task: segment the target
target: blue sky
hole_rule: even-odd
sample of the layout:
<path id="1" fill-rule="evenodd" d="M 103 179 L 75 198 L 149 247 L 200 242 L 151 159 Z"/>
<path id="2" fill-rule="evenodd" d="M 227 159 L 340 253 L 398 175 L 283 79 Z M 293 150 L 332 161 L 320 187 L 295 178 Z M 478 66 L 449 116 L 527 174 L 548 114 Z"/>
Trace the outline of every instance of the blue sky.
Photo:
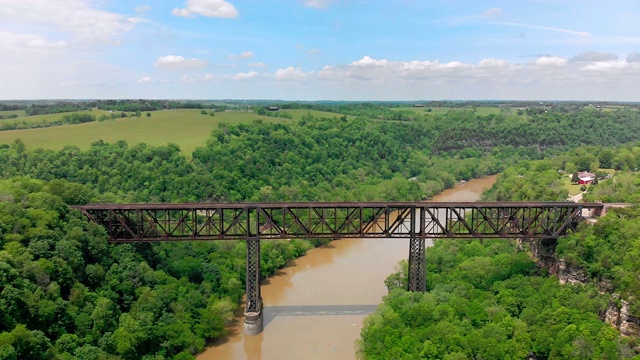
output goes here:
<path id="1" fill-rule="evenodd" d="M 0 2 L 0 65 L 2 77 L 0 99 L 79 98 L 261 99 L 305 100 L 462 100 L 483 99 L 640 101 L 640 4 L 638 0 L 589 1 L 551 0 L 486 1 L 472 0 L 282 0 L 278 1 L 234 0 L 4 0 Z"/>

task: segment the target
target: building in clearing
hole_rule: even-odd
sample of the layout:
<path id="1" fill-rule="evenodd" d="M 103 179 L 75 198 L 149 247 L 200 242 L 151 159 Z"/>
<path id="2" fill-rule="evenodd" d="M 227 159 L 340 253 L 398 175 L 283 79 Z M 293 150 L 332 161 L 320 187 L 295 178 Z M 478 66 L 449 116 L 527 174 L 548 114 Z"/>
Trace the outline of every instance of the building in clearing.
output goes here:
<path id="1" fill-rule="evenodd" d="M 581 172 L 579 173 L 578 174 L 579 180 L 578 184 L 588 184 L 592 183 L 596 176 L 595 174 L 586 172 Z"/>

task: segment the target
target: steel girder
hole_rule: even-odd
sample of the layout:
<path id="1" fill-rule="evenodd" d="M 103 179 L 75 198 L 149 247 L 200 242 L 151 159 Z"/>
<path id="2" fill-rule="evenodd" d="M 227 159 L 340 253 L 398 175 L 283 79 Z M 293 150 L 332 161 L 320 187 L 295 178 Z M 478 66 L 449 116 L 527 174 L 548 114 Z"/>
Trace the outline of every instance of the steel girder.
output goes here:
<path id="1" fill-rule="evenodd" d="M 262 309 L 262 301 L 260 285 L 260 240 L 256 238 L 247 240 L 246 277 L 246 304 L 245 313 L 259 313 Z"/>
<path id="2" fill-rule="evenodd" d="M 603 203 L 508 203 L 455 203 L 397 202 L 393 203 L 318 203 L 256 204 L 146 204 L 124 205 L 98 204 L 77 206 L 91 221 L 105 228 L 111 241 L 118 242 L 203 240 L 322 238 L 395 238 L 556 238 L 575 228 L 582 218 L 582 209 L 602 209 Z"/>

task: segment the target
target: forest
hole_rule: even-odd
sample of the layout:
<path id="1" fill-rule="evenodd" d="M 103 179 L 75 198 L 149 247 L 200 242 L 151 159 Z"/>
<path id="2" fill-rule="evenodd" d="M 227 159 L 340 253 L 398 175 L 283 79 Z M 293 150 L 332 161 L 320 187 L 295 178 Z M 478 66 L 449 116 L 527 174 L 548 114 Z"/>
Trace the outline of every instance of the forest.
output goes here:
<path id="1" fill-rule="evenodd" d="M 26 148 L 20 140 L 0 145 L 0 304 L 0 359 L 191 359 L 211 340 L 223 334 L 244 290 L 244 242 L 111 245 L 102 230 L 91 225 L 68 206 L 93 202 L 317 201 L 336 200 L 422 200 L 454 185 L 457 181 L 502 172 L 517 172 L 509 166 L 538 166 L 524 160 L 541 158 L 573 148 L 584 132 L 569 115 L 561 114 L 557 129 L 568 135 L 541 147 L 535 132 L 524 132 L 517 141 L 495 144 L 492 139 L 500 124 L 513 122 L 525 128 L 526 120 L 505 114 L 489 117 L 462 110 L 447 115 L 419 114 L 410 120 L 387 120 L 366 115 L 382 105 L 363 110 L 362 104 L 355 104 L 346 117 L 343 104 L 334 118 L 305 116 L 301 120 L 279 123 L 223 124 L 212 132 L 207 142 L 186 157 L 174 143 L 155 147 L 144 144 L 94 142 L 86 151 L 70 145 L 58 151 Z M 602 299 L 556 289 L 543 278 L 535 283 L 502 284 L 506 288 L 521 286 L 559 295 L 567 309 L 566 322 L 583 319 L 587 324 L 566 336 L 591 343 L 600 329 L 589 314 L 571 306 L 582 303 L 590 311 L 602 305 Z M 532 264 L 517 253 L 514 260 L 506 255 L 486 269 L 494 269 L 489 280 L 483 280 L 480 273 L 473 284 L 451 292 L 477 295 L 490 300 L 493 282 L 533 274 Z M 320 242 L 298 240 L 289 242 L 266 242 L 262 248 L 261 274 L 264 278 Z M 588 139 L 601 151 L 575 156 L 574 167 L 605 160 L 604 147 L 640 140 L 640 132 L 613 132 L 611 136 L 594 136 Z M 463 126 L 489 127 L 474 139 L 446 149 L 439 145 L 448 133 Z M 515 320 L 519 310 L 487 311 L 474 326 L 479 330 L 490 321 L 512 317 L 514 330 L 503 336 L 510 336 L 523 325 Z M 605 115 L 612 127 L 635 120 L 638 111 L 622 110 Z M 485 257 L 462 268 L 482 265 L 501 245 L 490 251 L 469 243 Z M 539 200 L 551 199 L 540 178 L 540 188 L 525 196 L 540 196 Z M 627 157 L 615 154 L 610 160 L 628 169 L 633 165 Z M 612 353 L 611 344 L 593 345 L 593 354 Z M 629 344 L 613 336 L 618 353 L 625 352 Z M 540 354 L 551 354 L 553 345 L 539 342 Z M 576 110 L 575 117 L 601 116 L 589 110 Z M 448 266 L 436 271 L 446 274 L 457 260 L 447 258 Z M 543 328 L 544 318 L 526 323 L 530 327 Z M 391 296 L 407 297 L 428 296 L 423 294 L 402 294 L 396 289 Z M 450 303 L 444 312 L 455 318 L 457 308 Z M 430 280 L 430 289 L 439 287 Z M 556 313 L 544 315 L 556 319 Z M 550 164 L 547 171 L 556 171 Z M 460 271 L 451 273 L 466 276 Z"/>

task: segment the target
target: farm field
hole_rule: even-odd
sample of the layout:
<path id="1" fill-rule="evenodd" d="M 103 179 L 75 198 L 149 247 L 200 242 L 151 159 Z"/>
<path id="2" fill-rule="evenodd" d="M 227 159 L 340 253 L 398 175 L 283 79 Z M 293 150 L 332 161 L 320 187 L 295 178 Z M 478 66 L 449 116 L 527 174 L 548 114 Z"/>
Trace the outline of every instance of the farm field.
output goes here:
<path id="1" fill-rule="evenodd" d="M 110 114 L 106 111 L 102 110 L 88 110 L 71 112 L 67 112 L 48 114 L 30 116 L 26 116 L 25 112 L 21 110 L 19 111 L 4 111 L 0 112 L 0 114 L 6 113 L 6 115 L 11 114 L 16 114 L 20 117 L 11 119 L 1 119 L 0 123 L 16 123 L 37 124 L 44 124 L 53 122 L 61 120 L 66 115 L 70 115 L 75 113 L 80 114 L 91 114 L 97 118 L 104 114 Z"/>
<path id="2" fill-rule="evenodd" d="M 22 117 L 26 116 L 26 114 L 24 110 L 2 110 L 4 111 L 0 111 L 0 115 L 5 115 L 3 116 L 14 114 L 18 116 L 18 117 Z"/>
<path id="3" fill-rule="evenodd" d="M 143 142 L 155 146 L 171 143 L 177 144 L 185 156 L 190 156 L 196 147 L 203 145 L 213 129 L 221 123 L 249 123 L 256 119 L 272 122 L 282 122 L 295 121 L 308 113 L 314 116 L 338 116 L 337 114 L 316 111 L 302 110 L 287 110 L 283 111 L 291 114 L 293 119 L 262 116 L 249 112 L 217 112 L 215 116 L 203 115 L 200 110 L 192 109 L 153 111 L 150 117 L 146 117 L 144 112 L 142 117 L 126 118 L 109 121 L 20 130 L 0 131 L 0 144 L 10 144 L 16 139 L 21 139 L 29 150 L 38 148 L 58 150 L 68 145 L 75 145 L 82 149 L 90 148 L 91 143 L 100 140 L 111 143 L 124 139 L 130 145 Z M 95 110 L 92 113 L 98 116 L 102 113 Z M 55 114 L 56 118 L 64 114 Z"/>

